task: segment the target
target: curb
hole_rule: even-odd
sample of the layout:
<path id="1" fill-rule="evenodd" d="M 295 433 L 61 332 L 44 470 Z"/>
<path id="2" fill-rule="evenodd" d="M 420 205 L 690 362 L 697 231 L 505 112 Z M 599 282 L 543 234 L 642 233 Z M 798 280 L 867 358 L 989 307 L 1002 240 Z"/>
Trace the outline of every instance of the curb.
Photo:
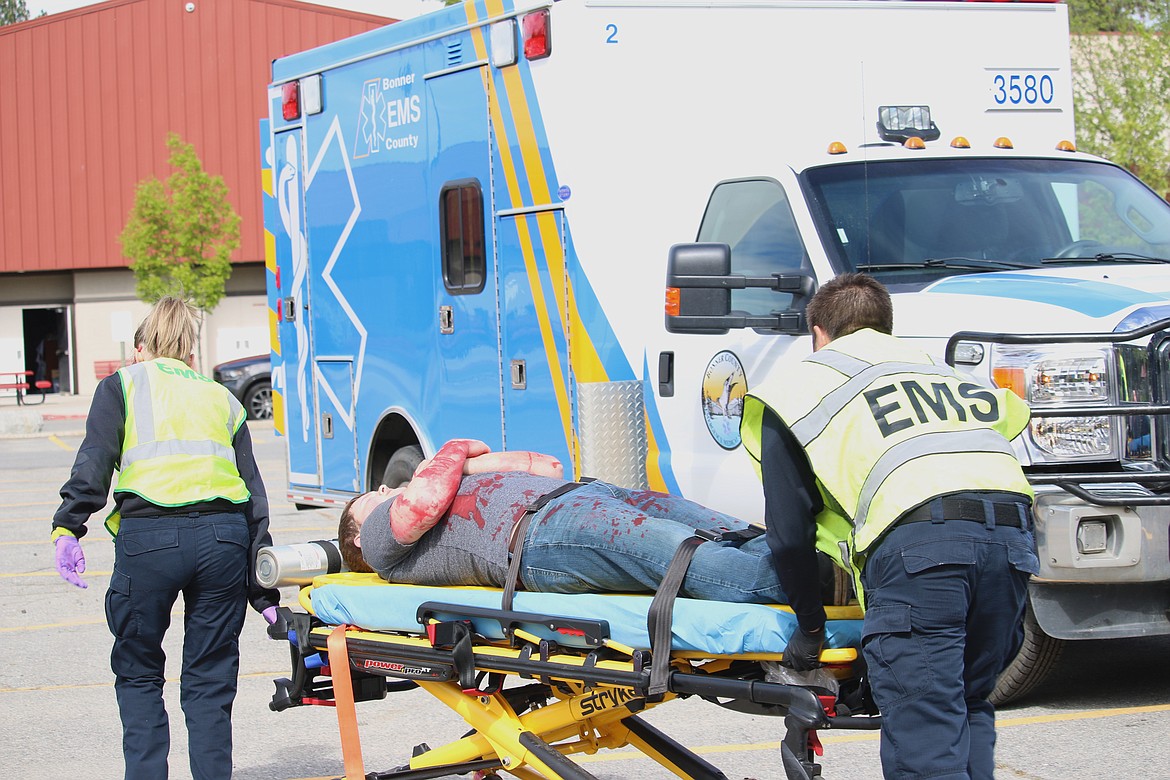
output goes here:
<path id="1" fill-rule="evenodd" d="M 41 438 L 48 438 L 52 436 L 65 437 L 82 437 L 86 434 L 84 430 L 69 430 L 67 431 L 44 431 L 28 433 L 18 433 L 0 434 L 0 441 L 5 440 L 17 440 Z"/>

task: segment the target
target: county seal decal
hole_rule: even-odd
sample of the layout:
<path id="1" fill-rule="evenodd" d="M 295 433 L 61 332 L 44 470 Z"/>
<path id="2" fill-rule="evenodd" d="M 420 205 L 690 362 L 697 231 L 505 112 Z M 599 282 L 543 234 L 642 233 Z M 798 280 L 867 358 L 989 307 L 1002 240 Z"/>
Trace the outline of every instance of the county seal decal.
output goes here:
<path id="1" fill-rule="evenodd" d="M 722 447 L 729 450 L 734 449 L 741 444 L 740 427 L 743 410 L 743 400 L 748 388 L 744 370 L 738 357 L 730 351 L 720 351 L 709 361 L 704 377 L 701 400 L 704 418 L 708 429 L 714 440 Z"/>

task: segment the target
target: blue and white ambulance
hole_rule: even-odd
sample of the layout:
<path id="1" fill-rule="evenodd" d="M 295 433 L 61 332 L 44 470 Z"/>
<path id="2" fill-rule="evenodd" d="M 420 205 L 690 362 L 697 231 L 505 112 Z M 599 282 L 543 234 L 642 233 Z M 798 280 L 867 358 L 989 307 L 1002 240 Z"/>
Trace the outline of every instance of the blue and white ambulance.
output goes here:
<path id="1" fill-rule="evenodd" d="M 397 484 L 448 438 L 478 437 L 496 449 L 532 449 L 558 456 L 578 474 L 673 492 L 755 521 L 763 498 L 737 433 L 744 392 L 811 348 L 801 309 L 818 284 L 844 271 L 866 270 L 888 285 L 896 299 L 895 329 L 989 381 L 1013 387 L 1038 413 L 1018 449 L 1038 488 L 1036 515 L 1043 570 L 1033 583 L 1027 647 L 1001 684 L 1000 701 L 1041 680 L 1064 639 L 1170 633 L 1170 429 L 1166 426 L 1170 300 L 1170 206 L 1125 170 L 1074 150 L 1067 12 L 1062 3 L 724 0 L 474 0 L 274 61 L 263 140 L 275 424 L 287 440 L 290 499 L 304 505 L 335 506 L 380 483 Z"/>

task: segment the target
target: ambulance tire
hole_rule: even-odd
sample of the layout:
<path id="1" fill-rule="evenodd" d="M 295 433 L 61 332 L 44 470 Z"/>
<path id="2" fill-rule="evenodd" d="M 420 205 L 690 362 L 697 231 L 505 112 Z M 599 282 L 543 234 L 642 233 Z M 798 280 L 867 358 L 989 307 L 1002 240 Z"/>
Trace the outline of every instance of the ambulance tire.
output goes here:
<path id="1" fill-rule="evenodd" d="M 381 483 L 391 488 L 404 486 L 412 477 L 416 468 L 423 460 L 423 455 L 420 445 L 409 445 L 397 449 L 392 455 L 385 469 Z"/>
<path id="2" fill-rule="evenodd" d="M 991 703 L 998 707 L 1017 700 L 1030 692 L 1046 678 L 1059 659 L 1064 648 L 1064 641 L 1046 635 L 1037 622 L 1029 605 L 1026 610 L 1024 624 L 1024 637 L 1021 649 L 1005 670 L 1000 675 L 990 698 Z"/>

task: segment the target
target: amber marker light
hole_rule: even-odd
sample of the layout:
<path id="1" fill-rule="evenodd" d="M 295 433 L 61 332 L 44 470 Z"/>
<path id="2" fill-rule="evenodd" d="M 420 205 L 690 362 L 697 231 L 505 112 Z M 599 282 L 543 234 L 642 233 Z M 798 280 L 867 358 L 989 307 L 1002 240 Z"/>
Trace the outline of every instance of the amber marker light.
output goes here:
<path id="1" fill-rule="evenodd" d="M 668 316 L 678 316 L 680 309 L 680 289 L 675 287 L 667 287 L 665 297 L 665 311 Z"/>
<path id="2" fill-rule="evenodd" d="M 970 143 L 966 137 L 961 136 L 957 136 L 951 141 L 950 146 L 957 149 L 970 149 Z"/>
<path id="3" fill-rule="evenodd" d="M 830 143 L 827 150 L 828 154 L 833 155 L 843 154 L 847 153 L 847 147 L 841 142 L 835 141 Z"/>
<path id="4" fill-rule="evenodd" d="M 1017 367 L 998 367 L 993 369 L 992 376 L 993 380 L 997 386 L 1008 390 L 1025 400 L 1027 391 L 1024 369 Z"/>
<path id="5" fill-rule="evenodd" d="M 1056 144 L 1056 150 L 1064 152 L 1074 152 L 1077 150 L 1074 142 L 1067 140 L 1062 140 Z"/>
<path id="6" fill-rule="evenodd" d="M 995 140 L 994 145 L 995 148 L 1004 149 L 1013 149 L 1014 145 L 1009 138 L 1001 136 Z"/>
<path id="7" fill-rule="evenodd" d="M 918 150 L 926 148 L 926 144 L 922 138 L 915 136 L 910 136 L 903 144 L 904 148 Z"/>

